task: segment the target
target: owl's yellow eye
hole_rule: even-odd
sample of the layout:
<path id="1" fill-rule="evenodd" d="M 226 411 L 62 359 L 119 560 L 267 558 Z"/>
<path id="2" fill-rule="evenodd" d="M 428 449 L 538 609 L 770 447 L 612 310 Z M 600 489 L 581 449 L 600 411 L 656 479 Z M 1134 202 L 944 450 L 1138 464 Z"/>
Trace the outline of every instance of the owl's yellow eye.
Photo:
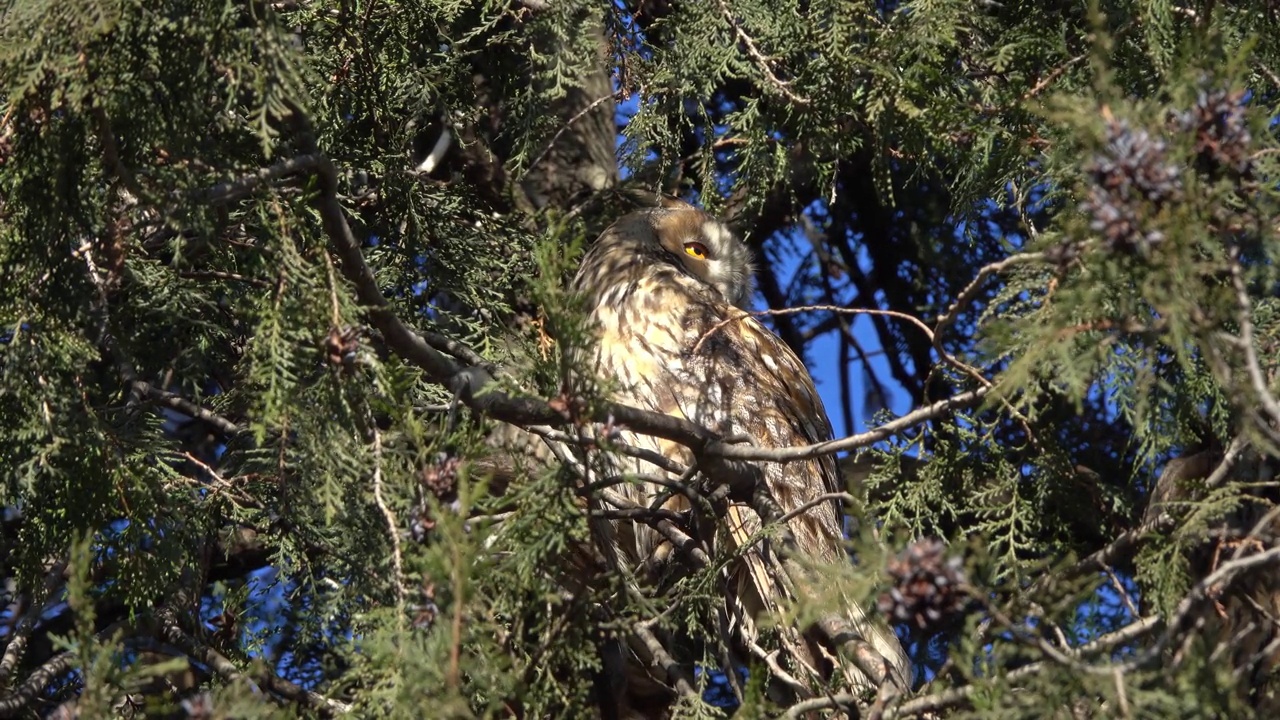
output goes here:
<path id="1" fill-rule="evenodd" d="M 702 243 L 694 242 L 689 242 L 684 245 L 685 252 L 689 255 L 698 259 L 706 259 L 708 256 L 708 249 Z"/>

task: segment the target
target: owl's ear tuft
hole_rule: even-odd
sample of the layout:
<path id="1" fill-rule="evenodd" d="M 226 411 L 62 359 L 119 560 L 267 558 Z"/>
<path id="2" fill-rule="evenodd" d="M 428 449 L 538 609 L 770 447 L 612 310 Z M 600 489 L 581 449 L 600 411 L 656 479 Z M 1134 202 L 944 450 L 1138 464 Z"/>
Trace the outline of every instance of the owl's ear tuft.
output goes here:
<path id="1" fill-rule="evenodd" d="M 618 189 L 618 194 L 623 200 L 633 204 L 637 208 L 692 209 L 696 209 L 693 205 L 675 196 L 639 187 L 631 187 Z"/>

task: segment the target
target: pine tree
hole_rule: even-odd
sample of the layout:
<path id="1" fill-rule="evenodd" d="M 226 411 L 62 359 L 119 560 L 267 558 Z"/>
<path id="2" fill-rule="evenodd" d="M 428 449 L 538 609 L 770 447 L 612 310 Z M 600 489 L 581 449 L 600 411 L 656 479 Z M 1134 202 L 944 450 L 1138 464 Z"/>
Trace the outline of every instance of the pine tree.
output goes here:
<path id="1" fill-rule="evenodd" d="M 1280 710 L 1280 526 L 1275 483 L 1280 455 L 1277 147 L 1280 29 L 1269 2 L 897 2 L 488 0 L 231 0 L 10 0 L 0 18 L 0 570 L 0 717 L 607 717 L 628 655 L 641 658 L 670 691 L 671 703 L 640 715 L 686 717 L 1275 717 Z M 849 575 L 831 580 L 893 621 L 916 666 L 915 688 L 859 695 L 837 685 L 780 702 L 767 694 L 768 663 L 734 656 L 714 632 L 715 564 L 659 597 L 645 596 L 629 578 L 591 569 L 583 488 L 560 463 L 497 461 L 489 439 L 498 427 L 561 429 L 612 422 L 655 433 L 661 421 L 596 398 L 565 397 L 561 377 L 589 332 L 565 283 L 583 247 L 625 210 L 635 189 L 681 195 L 726 219 L 757 253 L 760 316 L 800 355 L 834 371 L 836 427 L 869 427 L 839 442 L 855 524 Z M 703 632 L 696 646 L 674 647 L 674 630 Z"/>

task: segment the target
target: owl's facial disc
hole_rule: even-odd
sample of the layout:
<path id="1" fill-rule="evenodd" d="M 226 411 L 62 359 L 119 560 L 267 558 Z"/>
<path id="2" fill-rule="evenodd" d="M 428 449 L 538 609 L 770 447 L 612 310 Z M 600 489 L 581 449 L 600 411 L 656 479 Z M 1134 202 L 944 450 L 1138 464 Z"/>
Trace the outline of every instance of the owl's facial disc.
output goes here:
<path id="1" fill-rule="evenodd" d="M 752 288 L 752 272 L 749 250 L 720 222 L 700 211 L 690 209 L 671 212 L 657 222 L 658 237 L 665 249 L 692 275 L 718 291 L 726 302 L 744 308 L 749 301 Z"/>

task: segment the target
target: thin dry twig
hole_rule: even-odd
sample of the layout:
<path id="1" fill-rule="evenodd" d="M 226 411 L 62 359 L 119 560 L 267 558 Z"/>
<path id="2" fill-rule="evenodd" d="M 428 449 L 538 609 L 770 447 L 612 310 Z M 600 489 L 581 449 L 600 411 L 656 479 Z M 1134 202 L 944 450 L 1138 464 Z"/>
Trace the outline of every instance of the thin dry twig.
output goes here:
<path id="1" fill-rule="evenodd" d="M 976 404 L 989 394 L 994 388 L 980 387 L 921 407 L 898 418 L 861 433 L 834 440 L 805 445 L 782 448 L 762 448 L 747 444 L 733 444 L 715 443 L 706 448 L 705 455 L 740 460 L 760 460 L 785 463 L 807 460 L 835 453 L 869 446 L 916 425 L 941 416 L 951 411 Z"/>
<path id="2" fill-rule="evenodd" d="M 717 4 L 722 15 L 733 29 L 735 34 L 746 50 L 748 54 L 763 73 L 767 79 L 769 84 L 792 103 L 800 107 L 806 107 L 812 104 L 811 100 L 796 93 L 791 87 L 791 83 L 780 79 L 774 72 L 770 66 L 770 62 L 759 49 L 754 41 L 743 29 L 731 12 L 724 0 L 717 0 Z"/>
<path id="3" fill-rule="evenodd" d="M 590 435 L 581 436 L 542 426 L 530 426 L 524 429 L 549 441 L 587 447 L 606 447 L 613 452 L 643 460 L 676 475 L 682 475 L 689 470 L 686 466 L 666 456 L 646 448 L 642 448 L 611 440 L 603 440 Z"/>
<path id="4" fill-rule="evenodd" d="M 783 524 L 815 507 L 831 501 L 837 501 L 848 504 L 852 504 L 857 501 L 849 492 L 833 492 L 822 494 L 804 503 L 781 516 L 776 523 Z"/>
<path id="5" fill-rule="evenodd" d="M 996 262 L 986 265 L 979 269 L 973 280 L 962 290 L 955 300 L 948 308 L 935 322 L 931 340 L 936 336 L 939 336 L 953 324 L 962 310 L 974 300 L 981 291 L 986 279 L 995 274 L 1000 273 L 1015 265 L 1045 261 L 1045 253 L 1036 252 L 1013 255 Z"/>
<path id="6" fill-rule="evenodd" d="M 210 498 L 223 493 L 236 505 L 251 507 L 259 509 L 263 507 L 261 503 L 254 499 L 240 494 L 236 490 L 235 484 L 220 475 L 214 468 L 191 453 L 184 451 L 182 454 L 185 459 L 195 465 L 207 474 L 213 481 L 212 487 L 208 496 Z M 200 483 L 198 479 L 188 477 L 184 475 L 183 479 L 200 487 L 209 488 L 207 484 Z"/>
<path id="7" fill-rule="evenodd" d="M 382 449 L 381 434 L 375 422 L 371 424 L 373 438 L 372 442 L 374 465 L 372 481 L 374 500 L 385 521 L 392 551 L 393 582 L 395 590 L 399 622 L 403 625 L 405 602 L 407 592 L 404 580 L 403 563 L 398 521 L 393 511 L 388 505 L 384 496 L 382 465 Z"/>
<path id="8" fill-rule="evenodd" d="M 603 488 L 600 492 L 601 499 L 620 510 L 634 511 L 630 518 L 650 526 L 681 551 L 687 553 L 699 569 L 709 566 L 712 562 L 705 550 L 700 546 L 699 542 L 675 525 L 670 518 L 661 515 L 662 510 L 656 511 L 631 501 L 614 491 Z"/>
<path id="9" fill-rule="evenodd" d="M 896 311 L 864 308 L 851 308 L 835 305 L 807 305 L 788 308 L 759 310 L 761 311 L 742 311 L 718 322 L 701 335 L 691 350 L 691 354 L 697 354 L 705 341 L 712 335 L 731 323 L 740 321 L 748 317 L 780 316 L 806 312 L 823 311 L 841 314 L 857 314 L 880 315 L 901 319 L 916 325 L 932 341 L 934 334 L 921 320 L 908 314 Z"/>
<path id="10" fill-rule="evenodd" d="M 1195 585 L 1179 603 L 1166 624 L 1166 630 L 1155 643 L 1142 654 L 1135 658 L 1119 665 L 1127 672 L 1143 667 L 1159 658 L 1169 645 L 1178 640 L 1186 629 L 1195 625 L 1192 621 L 1194 610 L 1215 593 L 1224 589 L 1244 572 L 1280 562 L 1280 547 L 1274 547 L 1264 551 L 1225 562 Z"/>
<path id="11" fill-rule="evenodd" d="M 1044 253 L 1023 253 L 983 266 L 968 285 L 964 288 L 944 314 L 939 316 L 929 337 L 932 346 L 944 362 L 956 368 L 985 387 L 991 387 L 991 382 L 974 367 L 959 360 L 944 349 L 942 341 L 945 332 L 956 320 L 963 309 L 973 302 L 990 276 L 1002 272 L 1011 266 L 1044 260 Z M 1000 402 L 1023 427 L 1028 437 L 1032 442 L 1036 442 L 1029 419 L 1006 399 L 1000 397 Z"/>
<path id="12" fill-rule="evenodd" d="M 528 175 L 546 156 L 554 147 L 561 137 L 576 123 L 605 101 L 615 98 L 615 93 L 609 93 L 594 100 L 572 116 L 565 123 L 552 137 L 545 146 L 528 166 L 524 172 L 524 176 Z"/>
<path id="13" fill-rule="evenodd" d="M 199 192 L 198 201 L 215 204 L 227 203 L 247 197 L 262 185 L 278 181 L 287 177 L 310 171 L 315 166 L 317 156 L 309 154 L 287 159 L 268 167 L 260 169 L 234 180 L 218 184 Z"/>
<path id="14" fill-rule="evenodd" d="M 241 282 L 261 288 L 270 288 L 273 284 L 266 280 L 250 277 L 235 273 L 218 271 L 178 271 L 178 276 L 185 279 L 198 280 L 208 280 Z"/>
<path id="15" fill-rule="evenodd" d="M 800 306 L 791 308 L 741 312 L 718 322 L 699 337 L 691 352 L 696 354 L 708 338 L 732 322 L 740 321 L 747 317 L 788 315 L 802 312 L 819 311 L 831 312 L 836 315 L 847 314 L 862 314 L 886 316 L 904 320 L 914 325 L 924 333 L 943 362 L 959 370 L 985 388 L 990 389 L 994 386 L 978 369 L 960 360 L 945 350 L 939 340 L 942 330 L 952 323 L 962 307 L 973 300 L 986 277 L 1011 265 L 1042 258 L 1042 253 L 1029 253 L 1010 257 L 984 267 L 947 312 L 940 317 L 935 328 L 931 329 L 921 320 L 909 314 L 896 311 L 865 308 L 851 308 L 826 304 Z M 1034 439 L 1029 420 L 1005 399 L 1000 397 L 999 402 L 1021 423 L 1029 438 Z"/>
<path id="16" fill-rule="evenodd" d="M 1070 67 L 1083 61 L 1088 57 L 1087 52 L 1073 57 L 1056 67 L 1046 75 L 1023 95 L 1020 99 L 1021 102 L 1025 102 L 1037 96 L 1043 92 L 1066 72 Z"/>
<path id="17" fill-rule="evenodd" d="M 241 426 L 177 394 L 157 388 L 142 380 L 132 379 L 130 384 L 133 390 L 139 394 L 148 398 L 157 404 L 162 405 L 190 417 L 204 422 L 226 435 L 234 435 L 244 431 Z"/>
<path id="18" fill-rule="evenodd" d="M 633 650 L 645 660 L 648 665 L 663 672 L 681 696 L 695 698 L 697 694 L 692 683 L 692 679 L 669 654 L 666 649 L 650 629 L 650 621 L 640 621 L 633 625 L 629 643 Z"/>
<path id="19" fill-rule="evenodd" d="M 883 715 L 884 720 L 893 720 L 919 717 L 928 713 L 966 704 L 972 695 L 982 689 L 982 685 L 965 685 L 910 700 L 889 708 Z M 1117 631 L 1100 637 L 1076 649 L 1077 657 L 1092 657 L 1111 650 L 1148 634 L 1160 626 L 1160 617 L 1150 616 L 1135 621 Z M 1016 682 L 1040 673 L 1053 666 L 1052 661 L 1038 661 L 1012 670 L 1003 676 L 1006 681 Z M 890 702 L 903 699 L 902 694 L 896 692 Z"/>
<path id="20" fill-rule="evenodd" d="M 1033 584 L 1027 593 L 1033 597 L 1043 591 L 1047 583 L 1073 577 L 1092 572 L 1102 572 L 1129 557 L 1136 548 L 1139 540 L 1150 533 L 1167 531 L 1177 524 L 1176 518 L 1166 512 L 1157 515 L 1136 528 L 1123 532 L 1107 545 L 1085 557 L 1063 572 L 1047 575 Z M 1206 488 L 1212 489 L 1222 482 L 1248 446 L 1243 436 L 1237 436 L 1228 446 L 1220 462 L 1205 482 Z"/>
<path id="21" fill-rule="evenodd" d="M 1252 386 L 1271 423 L 1271 428 L 1280 427 L 1280 404 L 1270 390 L 1258 360 L 1254 339 L 1254 327 L 1252 319 L 1251 304 L 1243 277 L 1243 271 L 1238 256 L 1238 251 L 1232 250 L 1230 269 L 1232 285 L 1235 292 L 1238 309 L 1238 320 L 1240 327 L 1240 345 L 1245 355 L 1245 367 Z"/>

